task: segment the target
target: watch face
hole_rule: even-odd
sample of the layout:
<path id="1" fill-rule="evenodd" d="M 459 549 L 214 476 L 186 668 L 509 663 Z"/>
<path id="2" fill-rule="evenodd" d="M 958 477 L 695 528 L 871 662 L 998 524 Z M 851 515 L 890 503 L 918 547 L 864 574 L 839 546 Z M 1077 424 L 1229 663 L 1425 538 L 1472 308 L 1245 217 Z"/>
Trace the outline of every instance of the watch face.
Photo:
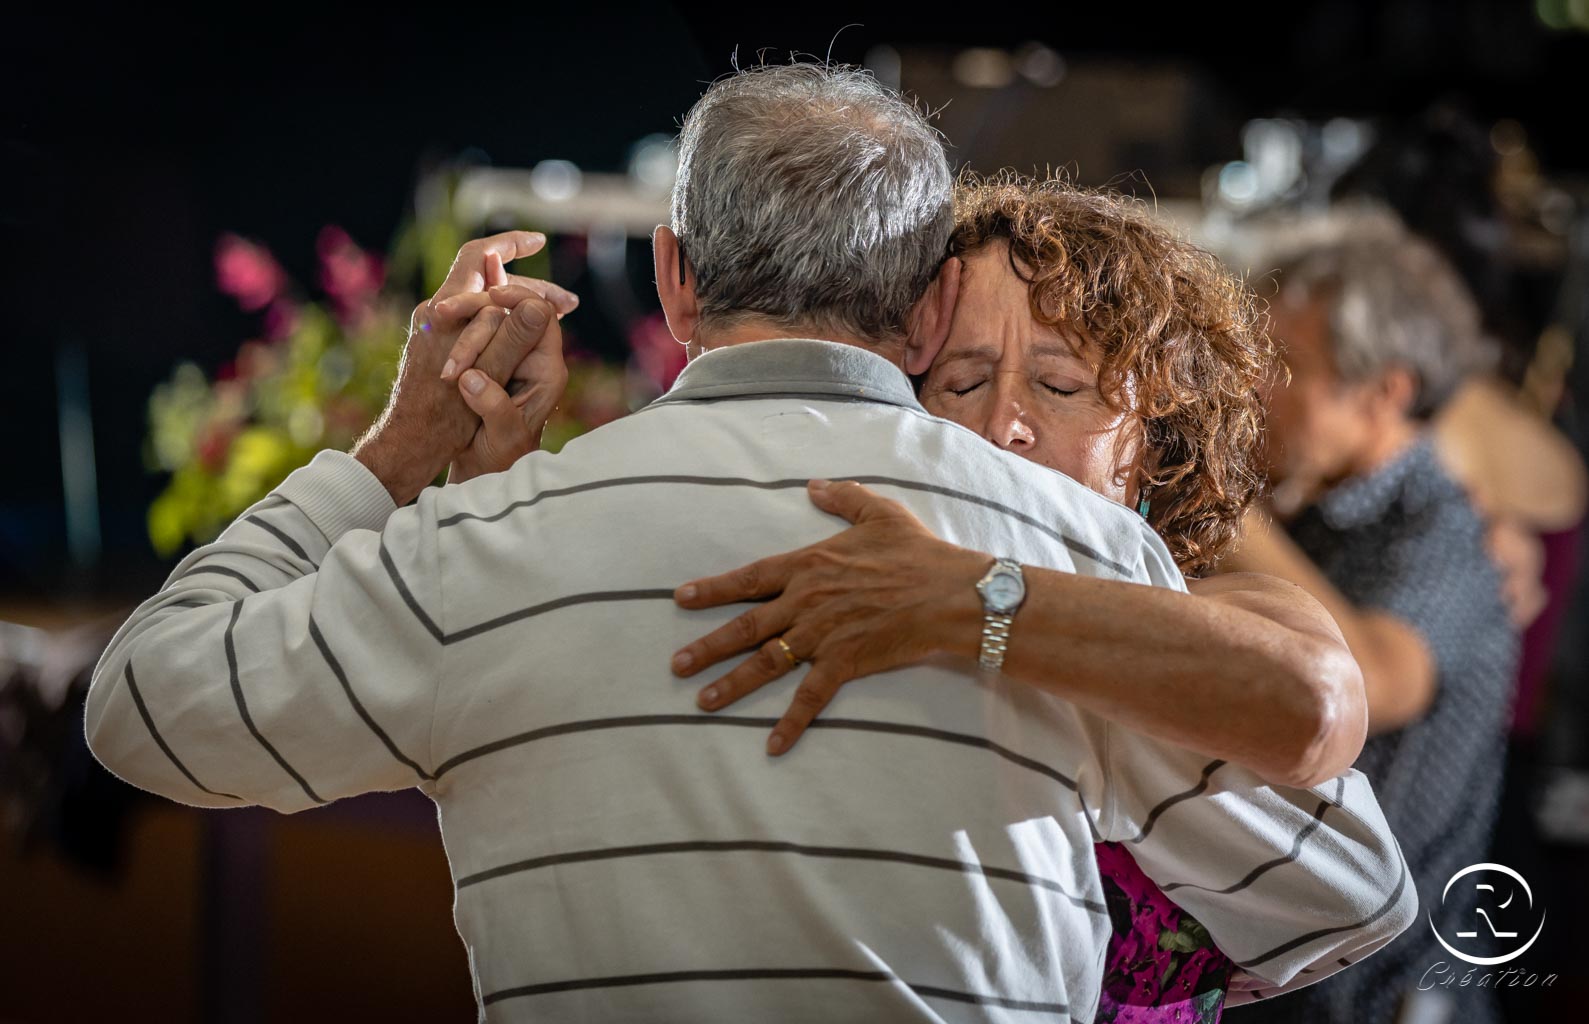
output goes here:
<path id="1" fill-rule="evenodd" d="M 1017 606 L 1024 594 L 1024 587 L 1021 580 L 1013 574 L 1005 572 L 994 574 L 988 581 L 984 591 L 989 605 L 996 611 L 1002 613 L 1007 612 Z"/>

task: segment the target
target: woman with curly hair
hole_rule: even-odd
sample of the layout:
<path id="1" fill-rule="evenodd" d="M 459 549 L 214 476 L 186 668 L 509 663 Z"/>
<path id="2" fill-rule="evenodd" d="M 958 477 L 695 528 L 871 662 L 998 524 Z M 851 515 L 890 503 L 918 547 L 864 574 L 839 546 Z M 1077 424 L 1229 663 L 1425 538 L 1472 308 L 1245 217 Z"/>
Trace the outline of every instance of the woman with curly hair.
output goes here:
<path id="1" fill-rule="evenodd" d="M 1361 674 L 1332 618 L 1301 589 L 1263 575 L 1209 575 L 1234 540 L 1264 481 L 1264 396 L 1280 366 L 1254 295 L 1211 255 L 1172 235 L 1135 199 L 1064 183 L 1010 176 L 960 185 L 950 254 L 963 263 L 951 336 L 919 386 L 922 405 L 1008 451 L 1069 475 L 1107 499 L 1135 508 L 1155 528 L 1187 577 L 1189 594 L 1026 566 L 1026 597 L 1002 667 L 1005 675 L 1104 715 L 1119 724 L 1205 754 L 1246 765 L 1276 784 L 1309 787 L 1346 771 L 1363 747 L 1365 724 Z M 769 742 L 769 753 L 786 752 L 842 685 L 860 677 L 937 657 L 976 657 L 985 615 L 970 586 L 992 557 L 938 540 L 903 507 L 854 482 L 812 482 L 811 500 L 856 525 L 825 542 L 680 588 L 679 603 L 691 609 L 766 598 L 751 627 L 737 619 L 689 646 L 690 674 L 779 637 L 810 669 Z M 1098 1021 L 1214 1021 L 1226 999 L 1245 1002 L 1244 980 L 1201 928 L 1140 872 L 1124 844 L 1097 846 L 1115 927 Z M 700 706 L 719 710 L 791 670 L 792 661 L 762 651 L 701 690 Z M 918 601 L 881 600 L 903 588 Z"/>

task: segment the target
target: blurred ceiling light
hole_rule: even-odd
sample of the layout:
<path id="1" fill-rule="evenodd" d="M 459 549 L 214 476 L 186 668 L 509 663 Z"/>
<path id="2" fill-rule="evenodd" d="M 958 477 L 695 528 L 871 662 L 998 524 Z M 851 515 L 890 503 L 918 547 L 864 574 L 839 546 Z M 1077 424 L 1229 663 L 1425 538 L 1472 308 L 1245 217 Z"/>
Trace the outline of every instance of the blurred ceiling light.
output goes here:
<path id="1" fill-rule="evenodd" d="M 1372 140 L 1372 133 L 1365 123 L 1347 117 L 1336 117 L 1326 122 L 1321 129 L 1320 137 L 1326 157 L 1336 166 L 1353 162 L 1366 151 Z"/>
<path id="2" fill-rule="evenodd" d="M 665 193 L 671 190 L 675 181 L 678 166 L 677 153 L 671 136 L 657 133 L 644 136 L 631 149 L 628 165 L 628 173 L 639 188 L 654 193 Z"/>
<path id="3" fill-rule="evenodd" d="M 1494 124 L 1490 132 L 1490 142 L 1495 152 L 1500 155 L 1511 155 L 1521 152 L 1526 144 L 1526 135 L 1520 123 L 1511 119 L 1501 119 Z"/>
<path id="4" fill-rule="evenodd" d="M 530 176 L 530 185 L 537 197 L 548 202 L 560 202 L 569 200 L 579 193 L 582 182 L 582 173 L 576 165 L 567 160 L 543 160 L 534 167 Z"/>
<path id="5" fill-rule="evenodd" d="M 1566 0 L 1566 14 L 1571 23 L 1581 29 L 1589 29 L 1589 0 Z"/>
<path id="6" fill-rule="evenodd" d="M 901 82 L 902 68 L 901 56 L 895 48 L 886 44 L 880 44 L 870 49 L 863 58 L 863 65 L 871 71 L 878 82 L 891 89 L 898 90 Z"/>
<path id="7" fill-rule="evenodd" d="M 1566 236 L 1570 234 L 1577 211 L 1577 205 L 1570 194 L 1558 188 L 1547 188 L 1538 201 L 1538 213 L 1541 224 L 1549 231 L 1557 235 Z"/>
<path id="8" fill-rule="evenodd" d="M 989 48 L 971 48 L 961 52 L 955 57 L 952 68 L 953 76 L 963 85 L 975 88 L 1001 88 L 1008 85 L 1015 78 L 1015 71 L 1009 55 L 1002 50 Z"/>
<path id="9" fill-rule="evenodd" d="M 1218 188 L 1221 198 L 1235 206 L 1243 206 L 1253 201 L 1259 194 L 1259 177 L 1251 166 L 1244 161 L 1233 161 L 1226 164 L 1220 171 L 1218 179 Z"/>
<path id="10" fill-rule="evenodd" d="M 1040 43 L 1030 42 L 1021 47 L 1015 55 L 1015 64 L 1021 75 L 1034 84 L 1044 88 L 1056 86 L 1065 76 L 1066 66 L 1062 57 L 1052 49 Z"/>
<path id="11" fill-rule="evenodd" d="M 1242 133 L 1244 165 L 1251 169 L 1256 193 L 1268 197 L 1281 195 L 1297 182 L 1302 170 L 1302 138 L 1297 126 L 1290 122 L 1276 119 L 1254 119 L 1245 126 Z"/>

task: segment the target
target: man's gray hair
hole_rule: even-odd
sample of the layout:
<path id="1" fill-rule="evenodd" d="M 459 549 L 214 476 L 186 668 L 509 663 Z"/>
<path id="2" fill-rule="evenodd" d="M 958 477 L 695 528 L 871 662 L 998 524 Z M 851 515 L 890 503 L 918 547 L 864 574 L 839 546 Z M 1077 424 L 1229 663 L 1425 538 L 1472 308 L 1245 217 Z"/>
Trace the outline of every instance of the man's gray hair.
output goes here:
<path id="1" fill-rule="evenodd" d="M 679 169 L 672 195 L 671 225 L 695 274 L 702 322 L 715 328 L 756 316 L 788 328 L 831 328 L 881 342 L 904 334 L 908 313 L 924 293 L 944 259 L 953 224 L 952 178 L 940 136 L 916 108 L 861 69 L 797 63 L 748 69 L 714 83 L 686 115 L 679 141 Z"/>
<path id="2" fill-rule="evenodd" d="M 1396 364 L 1411 369 L 1419 380 L 1419 391 L 1410 412 L 1419 419 L 1434 414 L 1469 375 L 1492 368 L 1499 353 L 1494 343 L 1483 334 L 1479 310 L 1458 273 L 1433 246 L 1411 235 L 1391 213 L 1370 207 L 1341 209 L 1316 220 L 1287 228 L 1290 242 L 1277 252 L 1280 296 L 1283 300 L 1303 299 L 1321 303 L 1326 314 L 1336 372 L 1346 381 L 1362 380 Z"/>

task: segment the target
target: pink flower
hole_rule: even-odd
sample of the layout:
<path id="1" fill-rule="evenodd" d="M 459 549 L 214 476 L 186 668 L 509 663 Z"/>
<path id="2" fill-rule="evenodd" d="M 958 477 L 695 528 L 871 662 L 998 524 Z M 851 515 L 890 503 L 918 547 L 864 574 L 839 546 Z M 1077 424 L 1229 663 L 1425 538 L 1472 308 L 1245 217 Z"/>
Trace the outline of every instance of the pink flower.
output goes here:
<path id="1" fill-rule="evenodd" d="M 219 473 L 225 466 L 232 441 L 238 432 L 233 424 L 213 422 L 208 424 L 202 429 L 195 446 L 197 461 L 207 473 Z"/>
<path id="2" fill-rule="evenodd" d="M 233 297 L 244 311 L 253 312 L 266 306 L 282 292 L 286 284 L 286 275 L 266 248 L 233 234 L 228 233 L 221 236 L 216 245 L 214 260 L 218 286 L 222 292 Z"/>
<path id="3" fill-rule="evenodd" d="M 279 296 L 271 303 L 265 313 L 264 326 L 265 337 L 269 340 L 276 341 L 291 335 L 297 326 L 299 318 L 298 305 L 285 296 Z"/>
<path id="4" fill-rule="evenodd" d="M 686 347 L 678 343 L 669 332 L 663 313 L 656 312 L 637 321 L 630 330 L 629 339 L 635 362 L 647 380 L 660 391 L 667 391 L 687 363 Z"/>
<path id="5" fill-rule="evenodd" d="M 384 267 L 380 259 L 360 248 L 342 227 L 331 225 L 322 229 L 317 238 L 316 247 L 320 262 L 320 286 L 343 314 L 351 314 L 369 306 L 384 284 Z"/>

